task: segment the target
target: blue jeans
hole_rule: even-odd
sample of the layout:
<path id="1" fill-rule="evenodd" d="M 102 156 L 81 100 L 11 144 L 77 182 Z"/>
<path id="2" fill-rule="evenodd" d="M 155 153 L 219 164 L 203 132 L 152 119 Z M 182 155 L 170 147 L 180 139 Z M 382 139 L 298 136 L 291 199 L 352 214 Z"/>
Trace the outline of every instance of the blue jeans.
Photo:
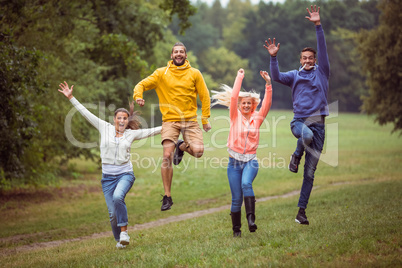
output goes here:
<path id="1" fill-rule="evenodd" d="M 120 227 L 128 225 L 128 221 L 127 208 L 125 202 L 125 197 L 131 188 L 135 180 L 134 172 L 128 172 L 117 175 L 102 174 L 102 188 L 109 213 L 110 221 L 114 237 L 116 241 L 120 241 L 120 235 L 121 229 Z"/>
<path id="2" fill-rule="evenodd" d="M 241 211 L 242 201 L 243 203 L 243 197 L 254 196 L 252 184 L 258 172 L 259 167 L 258 160 L 254 159 L 247 162 L 239 161 L 233 158 L 229 157 L 229 161 L 227 170 L 227 174 L 231 191 L 232 197 L 231 212 L 237 212 Z"/>
<path id="3" fill-rule="evenodd" d="M 315 171 L 323 148 L 325 137 L 325 124 L 322 122 L 316 123 L 318 122 L 308 123 L 305 119 L 301 118 L 294 118 L 291 122 L 291 130 L 294 136 L 298 139 L 297 143 L 297 147 L 294 153 L 297 156 L 301 157 L 304 151 L 306 152 L 304 169 L 303 182 L 298 203 L 298 207 L 306 209 L 313 186 L 314 178 Z"/>

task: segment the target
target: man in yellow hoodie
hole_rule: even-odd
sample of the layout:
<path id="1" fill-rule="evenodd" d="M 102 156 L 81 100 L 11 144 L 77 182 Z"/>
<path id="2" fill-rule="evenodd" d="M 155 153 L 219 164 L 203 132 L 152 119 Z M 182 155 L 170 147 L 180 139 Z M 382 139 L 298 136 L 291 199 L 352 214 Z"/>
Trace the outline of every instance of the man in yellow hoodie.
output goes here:
<path id="1" fill-rule="evenodd" d="M 163 160 L 161 168 L 162 179 L 164 186 L 165 195 L 163 197 L 161 211 L 169 210 L 173 204 L 171 196 L 171 186 L 173 175 L 172 161 L 175 165 L 180 164 L 184 151 L 197 158 L 202 157 L 204 149 L 202 132 L 197 121 L 197 93 L 202 103 L 202 116 L 201 118 L 204 131 L 208 132 L 211 128 L 208 118 L 210 117 L 210 98 L 209 93 L 201 72 L 197 69 L 191 67 L 187 57 L 186 48 L 183 43 L 179 42 L 172 47 L 171 59 L 165 67 L 159 68 L 152 74 L 135 85 L 133 98 L 139 106 L 144 106 L 143 92 L 148 90 L 155 89 L 159 99 L 159 105 L 162 116 L 162 132 L 161 132 L 163 151 Z M 182 132 L 184 141 L 177 139 Z"/>

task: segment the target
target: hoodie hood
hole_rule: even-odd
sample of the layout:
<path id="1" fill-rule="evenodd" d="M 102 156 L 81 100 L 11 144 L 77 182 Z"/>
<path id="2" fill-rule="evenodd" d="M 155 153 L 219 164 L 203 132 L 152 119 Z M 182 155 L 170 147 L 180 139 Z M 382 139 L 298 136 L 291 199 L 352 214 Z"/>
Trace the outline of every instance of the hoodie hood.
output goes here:
<path id="1" fill-rule="evenodd" d="M 179 66 L 176 66 L 173 62 L 173 60 L 168 61 L 167 66 L 165 73 L 165 75 L 170 68 L 173 71 L 177 71 L 184 70 L 190 68 L 191 68 L 190 62 L 186 59 L 183 65 Z"/>

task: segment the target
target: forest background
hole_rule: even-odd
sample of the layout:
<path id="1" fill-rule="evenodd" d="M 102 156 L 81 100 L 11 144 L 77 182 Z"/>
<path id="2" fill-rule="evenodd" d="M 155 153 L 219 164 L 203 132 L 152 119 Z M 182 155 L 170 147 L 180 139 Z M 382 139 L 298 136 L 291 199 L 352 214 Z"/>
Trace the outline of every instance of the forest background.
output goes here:
<path id="1" fill-rule="evenodd" d="M 93 105 L 94 113 L 107 120 L 117 107 L 128 107 L 128 102 L 132 100 L 132 88 L 142 79 L 159 67 L 165 66 L 170 58 L 171 46 L 178 41 L 184 42 L 188 50 L 188 59 L 193 67 L 200 69 L 210 90 L 216 90 L 221 83 L 232 85 L 238 68 L 244 68 L 246 73 L 243 85 L 246 90 L 253 89 L 263 94 L 264 82 L 258 75 L 259 70 L 269 70 L 269 54 L 263 47 L 265 39 L 275 37 L 281 44 L 278 60 L 282 71 L 299 68 L 299 52 L 306 46 L 317 47 L 314 26 L 305 17 L 307 13 L 306 8 L 312 4 L 320 6 L 321 21 L 326 35 L 331 71 L 329 102 L 337 102 L 339 112 L 363 112 L 377 114 L 376 120 L 381 124 L 391 122 L 395 124 L 394 131 L 401 128 L 400 64 L 401 56 L 400 6 L 397 0 L 340 0 L 317 1 L 287 0 L 282 3 L 261 2 L 253 5 L 250 1 L 230 0 L 225 8 L 216 0 L 211 7 L 201 1 L 192 4 L 187 0 L 109 0 L 62 0 L 33 1 L 19 0 L 8 1 L 0 0 L 0 7 L 0 103 L 1 107 L 0 122 L 0 190 L 7 190 L 26 185 L 41 185 L 55 183 L 65 174 L 74 174 L 74 167 L 67 164 L 70 159 L 85 157 L 99 162 L 99 149 L 75 146 L 66 137 L 66 116 L 71 110 L 71 105 L 57 90 L 62 80 L 74 85 L 74 95 L 83 103 Z M 78 141 L 97 140 L 98 132 L 81 117 L 75 116 L 68 131 Z M 160 124 L 161 118 L 156 105 L 158 101 L 155 91 L 146 94 L 148 109 L 141 109 L 144 126 L 149 127 Z M 292 109 L 291 91 L 286 87 L 274 82 L 273 109 Z M 381 77 L 376 76 L 376 71 L 381 70 Z M 385 92 L 390 87 L 394 92 Z M 377 98 L 388 98 L 385 102 Z"/>

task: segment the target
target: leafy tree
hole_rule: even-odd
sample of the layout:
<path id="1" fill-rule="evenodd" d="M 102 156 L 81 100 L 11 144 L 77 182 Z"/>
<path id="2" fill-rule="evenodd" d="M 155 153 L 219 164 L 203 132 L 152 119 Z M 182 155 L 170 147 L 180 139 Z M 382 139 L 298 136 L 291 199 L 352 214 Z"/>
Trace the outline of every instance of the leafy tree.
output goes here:
<path id="1" fill-rule="evenodd" d="M 241 68 L 245 69 L 246 77 L 245 82 L 245 86 L 247 86 L 247 81 L 253 81 L 253 74 L 248 67 L 248 59 L 242 59 L 233 52 L 228 50 L 223 47 L 217 48 L 211 47 L 206 52 L 203 57 L 199 59 L 200 63 L 205 67 L 205 72 L 209 74 L 212 78 L 214 80 L 227 85 L 232 86 L 237 73 L 238 69 Z M 217 89 L 215 88 L 209 88 L 212 89 Z"/>
<path id="2" fill-rule="evenodd" d="M 164 10 L 168 11 L 169 15 L 169 19 L 172 20 L 174 14 L 178 14 L 177 15 L 180 20 L 180 24 L 179 22 L 180 29 L 179 33 L 183 35 L 184 31 L 192 25 L 188 18 L 196 13 L 196 8 L 191 5 L 189 0 L 164 0 L 160 5 L 160 7 Z"/>
<path id="3" fill-rule="evenodd" d="M 36 156 L 34 157 L 26 155 L 27 150 L 33 147 L 31 142 L 33 138 L 38 136 L 40 132 L 37 126 L 38 121 L 35 117 L 35 113 L 39 108 L 37 104 L 30 101 L 37 95 L 43 95 L 43 85 L 38 76 L 37 68 L 42 56 L 40 52 L 16 47 L 9 33 L 2 32 L 0 35 L 0 100 L 0 171 L 0 189 L 6 184 L 5 178 L 15 177 L 20 179 L 23 173 L 32 173 L 35 169 L 39 169 L 41 165 L 40 161 L 41 157 L 40 152 L 30 152 Z M 34 165 L 27 167 L 24 162 L 24 158 L 32 160 Z"/>
<path id="4" fill-rule="evenodd" d="M 223 37 L 224 41 L 224 45 L 227 49 L 232 50 L 236 50 L 236 45 L 240 42 L 245 40 L 245 36 L 243 35 L 243 31 L 246 27 L 247 19 L 246 14 L 248 14 L 252 7 L 249 1 L 245 3 L 239 0 L 230 0 L 228 4 L 226 15 L 226 21 L 224 22 Z M 242 57 L 244 55 L 238 54 Z"/>
<path id="5" fill-rule="evenodd" d="M 233 27 L 234 31 L 242 29 L 240 34 L 233 32 L 229 38 L 225 38 L 224 46 L 234 50 L 236 54 L 249 60 L 252 71 L 256 74 L 260 69 L 269 69 L 269 56 L 262 46 L 267 38 L 275 37 L 277 42 L 281 43 L 281 49 L 278 55 L 281 72 L 299 68 L 299 52 L 305 47 L 309 46 L 316 47 L 316 39 L 314 26 L 304 18 L 306 14 L 306 8 L 310 4 L 300 0 L 289 0 L 282 4 L 278 4 L 260 2 L 257 9 L 251 8 L 242 17 L 238 16 L 236 21 L 229 21 L 233 24 L 245 20 L 245 26 Z M 330 1 L 311 2 L 321 7 L 322 20 L 326 36 L 331 69 L 330 90 L 330 101 L 339 100 L 341 110 L 358 111 L 362 103 L 359 96 L 364 90 L 364 78 L 356 72 L 361 63 L 354 53 L 356 45 L 347 34 L 339 35 L 343 30 L 370 29 L 374 27 L 378 13 L 372 8 L 378 0 L 373 0 L 361 2 L 356 0 L 346 1 Z M 274 83 L 273 101 L 273 108 L 291 108 L 291 93 L 288 87 Z M 224 28 L 224 33 L 230 28 Z M 230 45 L 227 40 L 232 40 Z M 252 82 L 258 83 L 258 80 Z"/>
<path id="6" fill-rule="evenodd" d="M 172 1 L 155 0 L 151 1 L 140 0 L 130 1 L 116 0 L 112 1 L 98 0 L 86 1 L 82 0 L 62 1 L 55 0 L 43 1 L 0 1 L 0 32 L 9 33 L 15 40 L 7 46 L 2 47 L 2 63 L 15 70 L 22 69 L 16 73 L 20 78 L 4 80 L 10 91 L 18 89 L 22 92 L 17 98 L 20 103 L 28 103 L 24 123 L 28 125 L 21 128 L 27 133 L 39 133 L 35 135 L 25 135 L 20 142 L 24 145 L 30 143 L 11 158 L 12 152 L 4 157 L 22 165 L 12 173 L 3 169 L 3 173 L 9 180 L 18 176 L 38 180 L 38 172 L 32 176 L 27 173 L 40 167 L 39 162 L 48 165 L 65 163 L 68 159 L 81 156 L 96 158 L 98 154 L 97 150 L 73 146 L 67 139 L 65 131 L 72 131 L 73 136 L 79 141 L 97 141 L 98 133 L 81 116 L 73 116 L 72 126 L 65 126 L 66 115 L 71 109 L 71 105 L 63 99 L 57 91 L 59 83 L 66 80 L 71 84 L 76 84 L 74 95 L 84 102 L 95 104 L 97 109 L 92 112 L 109 121 L 115 107 L 128 107 L 128 100 L 132 98 L 132 89 L 136 82 L 149 72 L 150 67 L 155 45 L 164 38 L 170 17 L 180 12 L 181 27 L 188 27 L 188 17 L 194 10 L 188 0 Z M 14 105 L 10 109 L 21 117 L 18 106 Z M 20 125 L 11 125 L 10 132 L 17 132 Z M 1 98 L 0 105 L 7 105 L 8 98 Z M 32 56 L 22 60 L 20 55 L 30 55 L 31 50 Z M 1 140 L 1 146 L 6 146 L 5 141 Z M 43 57 L 36 57 L 34 51 Z M 11 72 L 4 75 L 12 76 Z M 34 79 L 41 82 L 33 83 Z"/>
<path id="7" fill-rule="evenodd" d="M 208 9 L 206 15 L 206 22 L 208 22 L 218 31 L 219 35 L 219 39 L 223 39 L 223 25 L 226 18 L 226 13 L 224 8 L 223 10 L 220 0 L 215 0 L 212 6 L 212 8 Z"/>
<path id="8" fill-rule="evenodd" d="M 219 30 L 212 25 L 208 20 L 207 15 L 210 9 L 206 4 L 201 4 L 198 8 L 198 12 L 193 16 L 189 20 L 193 26 L 186 31 L 185 35 L 181 35 L 179 31 L 177 31 L 177 20 L 173 20 L 173 22 L 170 26 L 170 30 L 171 28 L 174 35 L 175 34 L 177 39 L 184 43 L 189 51 L 191 51 L 197 55 L 200 55 L 211 46 L 215 46 L 219 40 Z M 201 66 L 201 70 L 203 70 L 203 66 Z"/>
<path id="9" fill-rule="evenodd" d="M 355 40 L 356 33 L 350 30 L 340 29 L 331 32 L 331 44 L 328 48 L 330 55 L 342 55 L 342 57 L 334 57 L 331 61 L 331 67 L 337 71 L 331 71 L 329 98 L 331 100 L 337 100 L 339 111 L 359 112 L 362 104 L 361 95 L 364 94 L 367 89 L 365 85 L 365 79 L 361 71 L 362 65 L 357 52 Z"/>
<path id="10" fill-rule="evenodd" d="M 357 48 L 361 56 L 363 63 L 363 69 L 367 76 L 367 82 L 369 86 L 369 92 L 367 96 L 364 96 L 363 110 L 370 114 L 374 114 L 377 122 L 381 125 L 392 123 L 394 127 L 393 131 L 397 131 L 402 129 L 402 83 L 402 26 L 400 22 L 400 14 L 402 14 L 402 7 L 398 0 L 383 0 L 379 6 L 382 11 L 380 19 L 380 25 L 372 30 L 362 30 L 357 37 L 358 46 Z"/>

